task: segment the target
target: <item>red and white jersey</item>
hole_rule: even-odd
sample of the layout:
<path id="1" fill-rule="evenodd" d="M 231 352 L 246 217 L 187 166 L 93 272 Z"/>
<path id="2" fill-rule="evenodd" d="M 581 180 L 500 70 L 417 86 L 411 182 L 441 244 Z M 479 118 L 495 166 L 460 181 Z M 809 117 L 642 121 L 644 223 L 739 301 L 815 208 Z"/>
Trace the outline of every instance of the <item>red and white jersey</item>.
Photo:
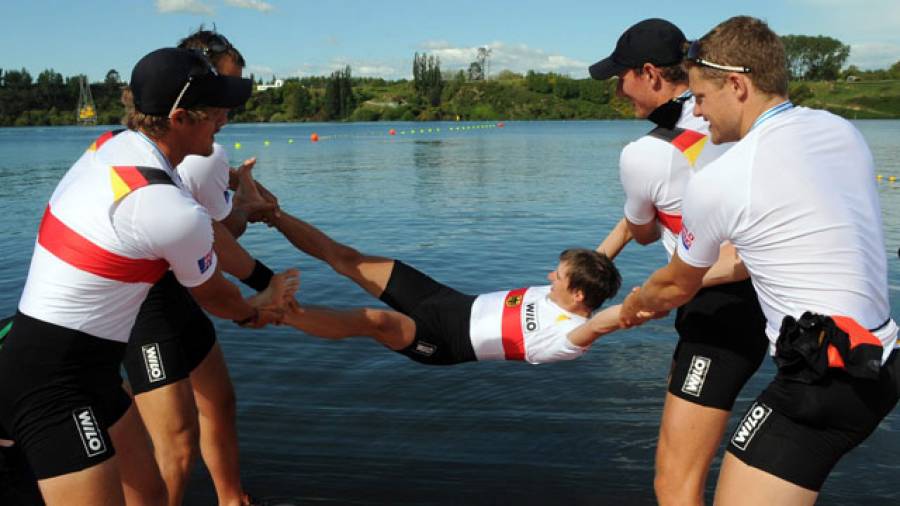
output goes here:
<path id="1" fill-rule="evenodd" d="M 709 129 L 706 121 L 693 115 L 694 98 L 690 97 L 684 102 L 680 116 L 674 129 L 658 128 L 628 145 L 622 150 L 620 158 L 620 178 L 626 197 L 624 216 L 631 224 L 642 225 L 656 220 L 661 229 L 661 239 L 669 258 L 673 255 L 681 228 L 682 202 L 685 187 L 691 175 L 724 153 L 732 144 L 713 145 L 708 138 Z"/>
<path id="2" fill-rule="evenodd" d="M 824 111 L 796 107 L 772 116 L 758 125 L 717 160 L 691 179 L 686 192 L 683 228 L 678 248 L 679 259 L 695 267 L 708 267 L 717 260 L 720 243 L 727 240 L 734 244 L 749 272 L 767 321 L 767 333 L 774 347 L 784 316 L 800 317 L 806 310 L 825 315 L 851 317 L 866 329 L 877 329 L 890 317 L 884 237 L 872 156 L 861 134 L 850 122 Z M 874 334 L 883 342 L 886 357 L 896 342 L 897 326 L 890 321 Z"/>
<path id="3" fill-rule="evenodd" d="M 206 157 L 195 155 L 188 155 L 176 169 L 185 187 L 193 196 L 207 211 L 213 220 L 220 221 L 226 218 L 232 210 L 232 197 L 228 187 L 230 168 L 227 154 L 221 145 L 215 142 L 212 155 Z"/>
<path id="4" fill-rule="evenodd" d="M 547 285 L 478 295 L 471 308 L 470 333 L 472 345 L 478 360 L 523 360 L 535 364 L 575 359 L 586 353 L 589 347 L 582 347 L 572 344 L 567 337 L 570 332 L 587 321 L 584 317 L 564 310 L 549 298 L 551 286 Z"/>
<path id="5" fill-rule="evenodd" d="M 217 261 L 212 248 L 212 230 L 209 216 L 182 186 L 179 177 L 153 143 L 141 133 L 125 131 L 117 135 L 110 133 L 100 137 L 66 173 L 54 191 L 44 214 L 19 309 L 23 313 L 40 320 L 109 340 L 126 342 L 139 309 L 151 286 L 171 267 L 180 283 L 189 287 L 200 285 L 214 273 Z M 147 178 L 158 173 L 169 184 L 152 184 Z"/>

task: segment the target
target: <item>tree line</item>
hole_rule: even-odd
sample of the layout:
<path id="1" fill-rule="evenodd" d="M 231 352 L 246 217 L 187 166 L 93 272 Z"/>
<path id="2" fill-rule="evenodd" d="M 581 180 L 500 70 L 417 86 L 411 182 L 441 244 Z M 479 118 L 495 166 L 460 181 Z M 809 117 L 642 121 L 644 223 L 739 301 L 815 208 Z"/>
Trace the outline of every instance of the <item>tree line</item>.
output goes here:
<path id="1" fill-rule="evenodd" d="M 630 104 L 615 96 L 615 81 L 600 82 L 589 79 L 576 79 L 560 74 L 529 71 L 524 75 L 505 70 L 494 76 L 486 75 L 489 48 L 480 48 L 468 69 L 448 74 L 441 71 L 439 58 L 422 53 L 414 55 L 411 81 L 353 77 L 349 66 L 330 75 L 285 79 L 282 87 L 255 92 L 244 106 L 231 112 L 232 121 L 244 122 L 422 120 L 451 119 L 581 119 L 631 117 Z M 51 69 L 45 70 L 35 79 L 25 70 L 0 70 L 0 126 L 62 125 L 75 123 L 81 75 L 65 77 Z M 785 46 L 788 69 L 793 82 L 846 80 L 850 76 L 855 80 L 871 81 L 900 79 L 900 60 L 888 69 L 863 71 L 853 66 L 844 68 L 851 49 L 834 38 L 822 36 L 787 35 L 782 37 Z M 100 124 L 117 124 L 124 112 L 120 100 L 122 84 L 118 71 L 110 70 L 102 82 L 90 84 Z M 810 92 L 808 87 L 801 90 L 799 98 Z"/>

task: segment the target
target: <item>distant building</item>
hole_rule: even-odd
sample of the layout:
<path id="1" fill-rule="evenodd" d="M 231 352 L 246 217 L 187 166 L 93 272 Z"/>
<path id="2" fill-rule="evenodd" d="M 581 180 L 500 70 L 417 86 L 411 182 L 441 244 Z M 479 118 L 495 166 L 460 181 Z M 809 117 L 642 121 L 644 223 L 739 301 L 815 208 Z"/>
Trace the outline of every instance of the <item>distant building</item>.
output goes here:
<path id="1" fill-rule="evenodd" d="M 256 91 L 264 91 L 270 89 L 277 88 L 281 88 L 284 83 L 282 79 L 276 79 L 273 84 L 260 84 L 256 86 Z"/>
<path id="2" fill-rule="evenodd" d="M 858 76 L 850 75 L 846 77 L 846 82 L 851 83 L 859 81 L 859 77 Z"/>

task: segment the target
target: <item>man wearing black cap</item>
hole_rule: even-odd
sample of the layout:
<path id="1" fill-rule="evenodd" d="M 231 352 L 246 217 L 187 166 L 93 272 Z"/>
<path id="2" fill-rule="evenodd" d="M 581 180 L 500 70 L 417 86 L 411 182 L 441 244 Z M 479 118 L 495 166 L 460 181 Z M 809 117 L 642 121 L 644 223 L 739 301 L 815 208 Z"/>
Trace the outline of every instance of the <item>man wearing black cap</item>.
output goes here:
<path id="1" fill-rule="evenodd" d="M 725 245 L 717 265 L 704 280 L 704 290 L 678 310 L 675 326 L 680 338 L 675 350 L 661 423 L 656 459 L 655 491 L 660 504 L 703 504 L 706 475 L 722 436 L 737 393 L 761 363 L 767 348 L 763 317 L 754 292 L 731 246 Z M 597 249 L 614 258 L 632 238 L 642 245 L 661 240 L 670 258 L 676 247 L 681 227 L 682 198 L 687 179 L 730 147 L 713 145 L 708 138 L 708 123 L 693 116 L 694 100 L 688 89 L 687 75 L 681 63 L 686 39 L 680 29 L 663 19 L 648 19 L 631 26 L 620 38 L 611 56 L 589 67 L 591 77 L 602 80 L 618 76 L 617 94 L 630 100 L 638 117 L 650 119 L 656 128 L 623 149 L 620 161 L 620 176 L 626 196 L 625 215 Z"/>
<path id="2" fill-rule="evenodd" d="M 101 135 L 70 169 L 55 190 L 44 213 L 26 283 L 12 327 L 0 352 L 0 428 L 22 448 L 47 504 L 165 504 L 167 494 L 135 409 L 121 385 L 120 365 L 136 314 L 151 285 L 170 270 L 208 312 L 246 326 L 260 327 L 274 320 L 298 284 L 295 271 L 275 276 L 269 290 L 244 301 L 238 289 L 221 275 L 212 246 L 212 229 L 207 212 L 191 198 L 174 169 L 188 154 L 210 154 L 214 135 L 226 121 L 228 108 L 240 105 L 250 96 L 250 80 L 218 75 L 201 53 L 179 49 L 160 49 L 147 55 L 136 64 L 131 80 L 136 112 L 129 125 L 135 129 Z"/>

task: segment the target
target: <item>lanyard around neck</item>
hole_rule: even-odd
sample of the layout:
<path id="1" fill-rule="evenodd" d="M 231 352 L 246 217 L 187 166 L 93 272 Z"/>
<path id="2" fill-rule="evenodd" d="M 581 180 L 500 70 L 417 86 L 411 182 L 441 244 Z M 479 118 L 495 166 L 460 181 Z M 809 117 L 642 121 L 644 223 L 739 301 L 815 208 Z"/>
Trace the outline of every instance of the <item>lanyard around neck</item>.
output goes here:
<path id="1" fill-rule="evenodd" d="M 764 122 L 781 113 L 793 108 L 794 106 L 790 100 L 787 100 L 765 111 L 755 120 L 750 129 L 751 131 Z"/>

